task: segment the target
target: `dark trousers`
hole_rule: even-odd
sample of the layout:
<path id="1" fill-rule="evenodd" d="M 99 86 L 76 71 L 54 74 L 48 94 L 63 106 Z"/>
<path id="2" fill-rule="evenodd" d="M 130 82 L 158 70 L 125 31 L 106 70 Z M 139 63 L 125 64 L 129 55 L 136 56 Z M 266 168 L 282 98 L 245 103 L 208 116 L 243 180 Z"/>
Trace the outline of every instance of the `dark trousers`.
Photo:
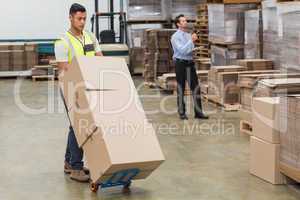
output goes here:
<path id="1" fill-rule="evenodd" d="M 195 62 L 189 61 L 176 59 L 175 63 L 175 67 L 177 84 L 177 99 L 178 111 L 179 115 L 183 115 L 186 114 L 185 102 L 184 98 L 185 88 L 186 81 L 187 81 L 190 88 L 191 89 L 194 103 L 194 108 L 195 116 L 199 116 L 203 114 L 202 109 L 200 85 L 199 84 L 194 63 Z"/>
<path id="2" fill-rule="evenodd" d="M 65 156 L 65 162 L 69 163 L 74 170 L 79 170 L 83 169 L 83 151 L 79 146 L 73 129 L 71 125 L 71 122 L 69 116 L 67 107 L 61 90 L 61 94 L 64 104 L 68 117 L 70 123 L 68 136 L 67 143 L 66 151 Z"/>
<path id="3" fill-rule="evenodd" d="M 72 169 L 77 170 L 81 170 L 83 167 L 83 151 L 81 148 L 80 149 L 73 129 L 70 125 L 69 129 L 67 145 L 65 156 L 65 161 L 71 165 Z"/>

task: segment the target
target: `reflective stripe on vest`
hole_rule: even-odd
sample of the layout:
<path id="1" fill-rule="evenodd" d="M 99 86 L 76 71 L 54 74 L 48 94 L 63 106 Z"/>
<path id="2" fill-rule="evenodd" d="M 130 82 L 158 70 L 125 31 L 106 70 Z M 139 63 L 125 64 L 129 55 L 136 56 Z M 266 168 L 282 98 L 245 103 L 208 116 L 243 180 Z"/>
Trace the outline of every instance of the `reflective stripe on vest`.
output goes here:
<path id="1" fill-rule="evenodd" d="M 67 32 L 61 39 L 67 44 L 68 48 L 68 62 L 71 63 L 73 57 L 76 56 L 84 56 L 82 55 L 89 56 L 95 56 L 96 53 L 94 49 L 94 51 L 89 51 L 84 54 L 84 48 L 82 43 L 74 36 Z M 94 45 L 94 43 L 92 39 L 92 36 L 86 32 L 83 32 L 84 42 L 85 40 L 85 45 L 90 45 L 90 44 Z"/>

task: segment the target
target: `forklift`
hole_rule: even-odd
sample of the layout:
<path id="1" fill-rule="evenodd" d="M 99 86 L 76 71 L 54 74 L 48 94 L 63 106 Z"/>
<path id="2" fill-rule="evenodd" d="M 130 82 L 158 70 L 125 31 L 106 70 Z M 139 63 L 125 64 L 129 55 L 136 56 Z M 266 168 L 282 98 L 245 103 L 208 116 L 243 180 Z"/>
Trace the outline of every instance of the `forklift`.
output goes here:
<path id="1" fill-rule="evenodd" d="M 100 44 L 101 49 L 104 56 L 113 56 L 125 58 L 128 67 L 130 62 L 129 56 L 128 37 L 127 27 L 126 14 L 123 10 L 123 2 L 124 1 L 120 0 L 120 12 L 114 12 L 114 1 L 110 0 L 110 12 L 104 13 L 99 13 L 99 0 L 95 0 L 95 13 L 91 19 L 92 27 L 92 31 L 96 36 Z M 104 28 L 100 27 L 100 19 L 107 19 L 109 23 L 108 27 Z M 116 34 L 115 27 L 115 19 L 118 18 L 119 22 L 119 35 Z"/>

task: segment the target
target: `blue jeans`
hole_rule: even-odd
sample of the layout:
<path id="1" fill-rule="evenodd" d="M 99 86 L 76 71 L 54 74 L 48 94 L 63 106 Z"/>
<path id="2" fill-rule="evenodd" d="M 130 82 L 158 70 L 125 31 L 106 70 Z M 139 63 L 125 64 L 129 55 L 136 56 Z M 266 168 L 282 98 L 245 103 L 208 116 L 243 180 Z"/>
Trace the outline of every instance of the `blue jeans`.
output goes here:
<path id="1" fill-rule="evenodd" d="M 69 128 L 69 131 L 67 145 L 65 156 L 65 161 L 71 165 L 72 169 L 77 170 L 82 170 L 84 165 L 82 159 L 83 161 L 83 151 L 79 146 L 72 127 L 71 125 Z"/>
<path id="2" fill-rule="evenodd" d="M 83 150 L 80 148 L 79 147 L 74 131 L 71 125 L 71 122 L 69 116 L 68 111 L 64 98 L 63 94 L 61 89 L 60 91 L 63 101 L 68 117 L 70 123 L 68 137 L 67 146 L 65 156 L 65 162 L 69 163 L 74 170 L 82 170 L 84 165 L 82 159 L 83 161 Z"/>

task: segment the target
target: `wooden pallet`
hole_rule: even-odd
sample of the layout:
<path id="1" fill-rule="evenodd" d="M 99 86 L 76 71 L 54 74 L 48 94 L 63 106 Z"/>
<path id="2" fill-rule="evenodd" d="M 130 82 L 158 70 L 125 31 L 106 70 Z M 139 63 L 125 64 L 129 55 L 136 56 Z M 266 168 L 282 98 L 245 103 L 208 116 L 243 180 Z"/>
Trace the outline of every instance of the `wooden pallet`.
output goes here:
<path id="1" fill-rule="evenodd" d="M 148 88 L 156 88 L 157 87 L 156 83 L 152 82 L 144 82 L 144 86 Z"/>
<path id="2" fill-rule="evenodd" d="M 244 133 L 250 136 L 252 135 L 252 130 L 253 130 L 252 126 L 253 127 L 251 122 L 245 120 L 241 120 L 240 123 L 240 132 L 243 133 Z"/>
<path id="3" fill-rule="evenodd" d="M 280 162 L 279 166 L 280 168 L 280 172 L 290 178 L 294 180 L 299 183 L 300 183 L 300 170 L 293 167 L 287 165 L 281 162 Z"/>
<path id="4" fill-rule="evenodd" d="M 55 76 L 53 75 L 42 75 L 40 76 L 32 76 L 32 81 L 36 82 L 35 81 L 49 80 L 54 81 L 55 80 Z"/>
<path id="5" fill-rule="evenodd" d="M 206 94 L 208 95 L 203 95 L 204 99 L 208 102 L 210 102 L 216 105 L 217 106 L 222 107 L 224 111 L 228 112 L 237 111 L 241 108 L 241 105 L 239 104 L 221 104 L 223 103 L 219 102 L 218 97 L 217 99 L 215 95 L 210 95 Z"/>

